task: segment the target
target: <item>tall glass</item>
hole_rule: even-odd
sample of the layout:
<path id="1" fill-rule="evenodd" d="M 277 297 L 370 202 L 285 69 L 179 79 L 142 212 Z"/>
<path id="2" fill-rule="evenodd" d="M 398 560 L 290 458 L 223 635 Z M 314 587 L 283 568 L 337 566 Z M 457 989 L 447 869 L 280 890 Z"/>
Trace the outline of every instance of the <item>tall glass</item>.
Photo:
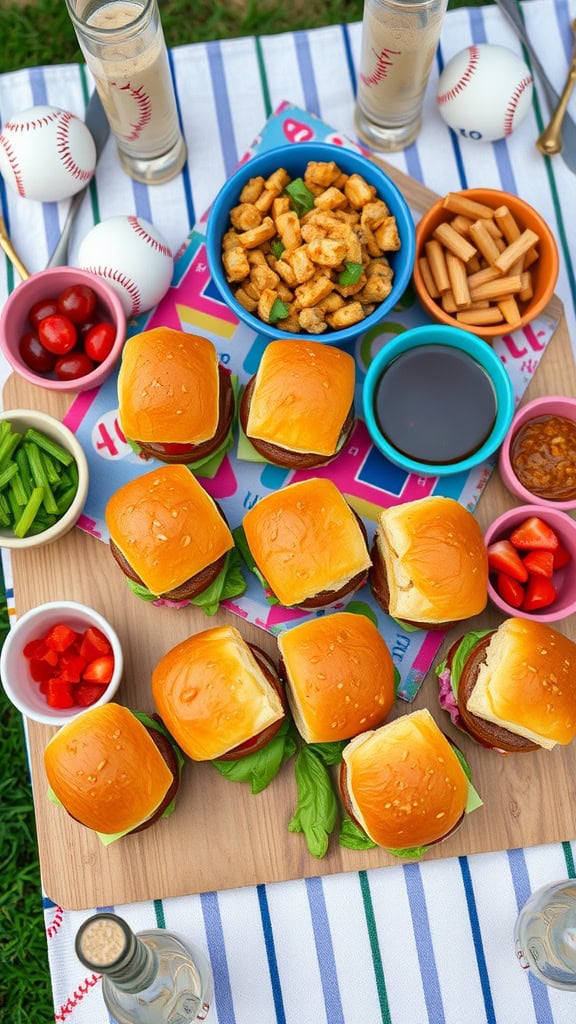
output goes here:
<path id="1" fill-rule="evenodd" d="M 439 38 L 442 23 L 448 0 L 365 0 L 363 19 L 361 53 L 355 121 L 358 134 L 371 148 L 382 151 L 401 150 L 414 141 L 420 129 L 423 100 Z"/>
<path id="2" fill-rule="evenodd" d="M 514 935 L 516 954 L 522 967 L 529 971 L 540 981 L 553 987 L 576 992 L 576 880 L 570 879 L 544 886 L 532 894 L 520 912 L 516 923 Z"/>
<path id="3" fill-rule="evenodd" d="M 65 0 L 79 43 L 91 72 L 116 141 L 122 166 L 131 177 L 147 184 L 156 184 L 171 180 L 182 168 L 186 159 L 186 147 L 180 130 L 176 102 L 165 41 L 156 0 Z"/>

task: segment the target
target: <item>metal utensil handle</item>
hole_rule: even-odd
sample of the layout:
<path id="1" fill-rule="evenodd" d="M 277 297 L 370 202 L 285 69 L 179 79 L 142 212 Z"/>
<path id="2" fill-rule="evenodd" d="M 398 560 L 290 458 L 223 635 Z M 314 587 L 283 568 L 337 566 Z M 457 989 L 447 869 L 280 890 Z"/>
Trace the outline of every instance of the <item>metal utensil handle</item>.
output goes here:
<path id="1" fill-rule="evenodd" d="M 85 192 L 85 188 L 79 192 L 75 194 L 71 201 L 67 215 L 60 238 L 47 264 L 47 268 L 66 265 L 68 258 L 68 250 L 71 231 L 76 215 L 80 207 Z"/>
<path id="2" fill-rule="evenodd" d="M 576 84 L 576 55 L 572 62 L 568 76 L 557 106 L 547 126 L 539 137 L 536 143 L 538 149 L 545 154 L 552 155 L 562 151 L 562 127 L 571 94 Z"/>

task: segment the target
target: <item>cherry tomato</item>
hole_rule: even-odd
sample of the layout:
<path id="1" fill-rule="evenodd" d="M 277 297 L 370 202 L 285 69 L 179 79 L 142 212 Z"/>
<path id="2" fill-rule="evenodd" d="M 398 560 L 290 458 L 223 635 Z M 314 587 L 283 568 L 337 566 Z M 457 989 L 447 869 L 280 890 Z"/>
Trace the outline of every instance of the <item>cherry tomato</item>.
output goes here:
<path id="1" fill-rule="evenodd" d="M 57 299 L 47 298 L 40 300 L 33 304 L 29 311 L 28 316 L 29 321 L 32 327 L 37 331 L 40 321 L 46 317 L 54 314 L 58 312 Z"/>
<path id="2" fill-rule="evenodd" d="M 54 314 L 41 320 L 38 329 L 38 338 L 48 351 L 58 355 L 62 355 L 71 351 L 76 344 L 77 334 L 75 325 L 66 317 L 59 314 Z"/>
<path id="3" fill-rule="evenodd" d="M 66 288 L 58 297 L 57 304 L 59 313 L 69 318 L 74 324 L 80 324 L 91 318 L 96 306 L 97 298 L 96 294 L 93 289 L 86 285 L 82 284 L 77 284 Z"/>
<path id="4" fill-rule="evenodd" d="M 60 357 L 56 362 L 54 369 L 57 377 L 61 380 L 73 380 L 84 376 L 89 373 L 95 368 L 94 364 L 85 353 L 79 352 L 75 352 Z"/>
<path id="5" fill-rule="evenodd" d="M 116 334 L 116 329 L 112 323 L 102 322 L 96 325 L 89 331 L 84 340 L 84 350 L 89 357 L 96 362 L 100 363 L 105 360 L 112 350 Z"/>
<path id="6" fill-rule="evenodd" d="M 22 359 L 28 367 L 36 372 L 41 373 L 49 372 L 53 369 L 55 361 L 55 356 L 44 347 L 34 332 L 30 331 L 22 335 L 19 344 L 19 352 Z"/>

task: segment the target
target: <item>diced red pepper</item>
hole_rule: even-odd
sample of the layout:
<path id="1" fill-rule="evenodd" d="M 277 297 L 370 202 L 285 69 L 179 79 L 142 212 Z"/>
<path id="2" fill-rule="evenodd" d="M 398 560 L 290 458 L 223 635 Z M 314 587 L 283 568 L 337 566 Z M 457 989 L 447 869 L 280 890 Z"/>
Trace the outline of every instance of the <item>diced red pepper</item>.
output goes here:
<path id="1" fill-rule="evenodd" d="M 72 684 L 63 682 L 55 677 L 47 681 L 47 691 L 46 695 L 48 705 L 55 709 L 65 709 L 74 707 L 76 703 L 74 697 Z"/>
<path id="2" fill-rule="evenodd" d="M 30 675 L 39 686 L 40 692 L 45 695 L 49 706 L 58 709 L 74 707 L 87 707 L 101 698 L 111 680 L 114 668 L 114 658 L 111 645 L 101 630 L 91 626 L 79 634 L 65 623 L 58 623 L 49 629 L 45 636 L 28 642 L 22 651 L 29 662 Z"/>
<path id="3" fill-rule="evenodd" d="M 87 662 L 92 661 L 101 656 L 110 655 L 112 651 L 111 645 L 105 635 L 96 627 L 91 626 L 86 629 L 83 635 L 80 645 L 80 654 Z"/>
<path id="4" fill-rule="evenodd" d="M 44 640 L 41 638 L 31 640 L 24 646 L 23 651 L 24 656 L 29 659 L 34 658 L 41 658 L 45 654 L 47 649 Z"/>
<path id="5" fill-rule="evenodd" d="M 45 660 L 38 658 L 31 658 L 30 661 L 29 666 L 31 678 L 36 682 L 44 682 L 53 675 L 53 666 L 50 666 Z"/>
<path id="6" fill-rule="evenodd" d="M 102 684 L 86 682 L 80 682 L 74 686 L 74 696 L 76 704 L 83 707 L 89 706 L 93 704 L 102 697 L 108 686 Z"/>
<path id="7" fill-rule="evenodd" d="M 65 623 L 57 623 L 49 629 L 44 639 L 47 647 L 51 650 L 61 654 L 68 649 L 79 637 L 78 633 Z"/>

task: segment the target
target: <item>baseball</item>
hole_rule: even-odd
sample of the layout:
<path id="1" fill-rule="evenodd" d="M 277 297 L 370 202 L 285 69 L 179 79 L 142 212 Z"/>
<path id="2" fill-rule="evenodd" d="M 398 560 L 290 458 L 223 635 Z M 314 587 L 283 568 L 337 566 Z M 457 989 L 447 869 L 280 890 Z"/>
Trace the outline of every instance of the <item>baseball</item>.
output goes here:
<path id="1" fill-rule="evenodd" d="M 85 187 L 93 176 L 96 164 L 96 151 L 94 141 L 84 122 L 73 114 L 59 108 L 44 105 L 32 107 L 14 116 L 6 122 L 0 137 L 0 173 L 7 185 L 21 197 L 42 202 L 59 201 L 70 197 Z"/>
<path id="2" fill-rule="evenodd" d="M 78 254 L 79 266 L 106 280 L 117 293 L 128 317 L 136 316 L 156 305 L 169 289 L 172 278 L 174 261 L 171 250 L 155 227 L 144 219 L 130 215 L 112 217 L 99 223 L 91 229 L 81 242 Z"/>
<path id="3" fill-rule="evenodd" d="M 439 78 L 437 100 L 440 113 L 447 124 L 463 138 L 480 141 L 492 141 L 508 137 L 525 117 L 531 105 L 533 82 L 531 73 L 524 61 L 506 47 L 488 44 L 470 45 L 454 56 L 448 63 Z"/>

